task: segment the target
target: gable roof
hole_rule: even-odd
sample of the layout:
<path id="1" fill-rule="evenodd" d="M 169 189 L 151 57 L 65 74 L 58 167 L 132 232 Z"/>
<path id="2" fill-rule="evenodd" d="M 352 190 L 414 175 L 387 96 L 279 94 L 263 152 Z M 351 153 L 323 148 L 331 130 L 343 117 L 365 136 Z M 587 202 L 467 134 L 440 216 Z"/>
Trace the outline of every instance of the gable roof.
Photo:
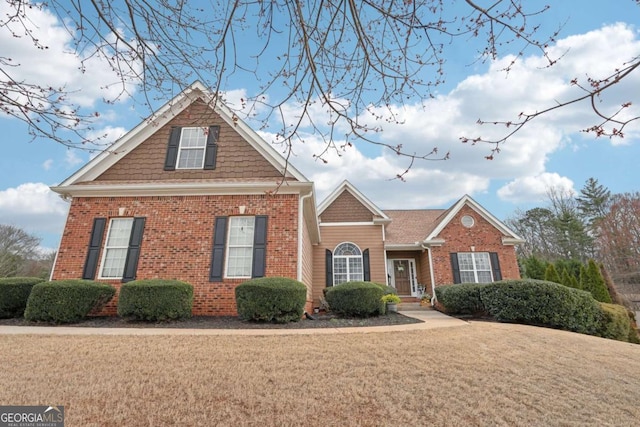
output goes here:
<path id="1" fill-rule="evenodd" d="M 424 238 L 438 223 L 439 218 L 443 216 L 445 209 L 426 209 L 422 210 L 383 210 L 391 218 L 391 222 L 386 226 L 385 233 L 385 245 L 394 246 L 398 245 L 403 246 L 418 246 L 423 243 Z"/>
<path id="2" fill-rule="evenodd" d="M 215 96 L 211 94 L 201 82 L 197 81 L 188 88 L 169 101 L 153 114 L 111 145 L 108 149 L 102 152 L 57 186 L 51 188 L 57 192 L 62 192 L 64 188 L 83 182 L 94 180 L 116 163 L 125 155 L 144 142 L 159 129 L 197 100 L 201 99 L 213 108 L 216 113 L 228 124 L 232 127 L 258 152 L 286 178 L 293 178 L 304 183 L 309 183 L 308 179 L 292 165 L 286 161 L 279 152 L 263 139 Z"/>
<path id="3" fill-rule="evenodd" d="M 388 223 L 392 220 L 388 216 L 371 201 L 352 185 L 348 180 L 345 180 L 322 201 L 318 207 L 318 217 L 320 217 L 325 210 L 331 206 L 342 193 L 346 191 L 356 198 L 358 202 L 371 212 L 375 223 L 379 223 L 383 224 Z"/>
<path id="4" fill-rule="evenodd" d="M 468 195 L 465 195 L 460 199 L 450 208 L 449 208 L 439 220 L 436 226 L 429 232 L 424 240 L 424 244 L 433 243 L 438 243 L 437 237 L 440 233 L 450 222 L 464 206 L 468 206 L 480 215 L 503 234 L 503 244 L 513 244 L 522 243 L 525 241 L 502 222 L 484 208 Z"/>
<path id="5" fill-rule="evenodd" d="M 386 248 L 404 249 L 417 248 L 423 245 L 437 245 L 442 244 L 443 240 L 437 237 L 465 205 L 472 209 L 503 234 L 503 244 L 516 244 L 525 242 L 518 235 L 469 196 L 465 195 L 448 209 L 400 210 L 387 210 L 383 211 L 393 220 L 386 228 L 385 233 L 386 238 L 385 243 Z"/>

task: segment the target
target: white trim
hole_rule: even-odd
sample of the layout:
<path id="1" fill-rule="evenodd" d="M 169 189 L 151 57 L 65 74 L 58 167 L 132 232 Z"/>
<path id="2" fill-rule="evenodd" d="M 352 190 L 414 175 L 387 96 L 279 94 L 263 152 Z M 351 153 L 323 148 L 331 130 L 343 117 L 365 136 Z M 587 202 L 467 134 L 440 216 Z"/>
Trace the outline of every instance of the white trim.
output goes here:
<path id="1" fill-rule="evenodd" d="M 251 216 L 236 215 L 232 216 L 229 216 L 229 220 L 227 224 L 226 236 L 225 245 L 225 259 L 224 278 L 233 279 L 250 279 L 251 277 L 254 262 L 253 257 L 254 252 L 255 230 L 255 222 L 256 216 Z M 251 261 L 249 264 L 249 275 L 245 276 L 244 275 L 238 276 L 229 276 L 228 271 L 229 265 L 229 258 L 231 246 L 230 241 L 232 225 L 231 223 L 233 219 L 237 219 L 238 218 L 243 218 L 241 219 L 252 218 L 253 220 L 253 233 L 251 239 Z M 237 247 L 246 248 L 250 246 L 246 245 L 241 245 L 239 246 L 235 245 L 232 247 L 237 248 Z"/>
<path id="2" fill-rule="evenodd" d="M 413 251 L 417 250 L 421 250 L 425 249 L 421 246 L 420 242 L 416 242 L 413 244 L 385 244 L 383 248 L 387 251 L 402 251 L 409 250 Z"/>
<path id="3" fill-rule="evenodd" d="M 304 228 L 302 223 L 305 221 L 303 209 L 304 209 L 304 201 L 313 195 L 313 191 L 309 193 L 304 195 L 299 198 L 298 227 L 298 237 L 297 276 L 297 280 L 304 283 L 303 280 L 303 239 L 304 238 L 303 233 Z M 314 284 L 310 284 L 311 287 Z"/>
<path id="4" fill-rule="evenodd" d="M 371 226 L 380 225 L 373 222 L 330 222 L 324 223 L 320 222 L 319 226 Z"/>
<path id="5" fill-rule="evenodd" d="M 345 180 L 322 201 L 318 207 L 318 217 L 346 190 L 350 193 L 364 206 L 375 216 L 380 217 L 375 219 L 372 221 L 385 224 L 391 222 L 391 220 L 387 215 L 365 196 L 351 184 L 348 180 Z"/>
<path id="6" fill-rule="evenodd" d="M 126 265 L 126 261 L 129 245 L 129 241 L 131 237 L 133 231 L 134 217 L 113 217 L 109 219 L 109 228 L 108 226 L 106 237 L 100 249 L 102 253 L 101 261 L 98 272 L 98 279 L 109 280 L 118 280 L 123 278 L 124 272 Z M 107 258 L 107 254 L 109 249 L 126 249 L 127 251 L 125 254 L 125 262 L 122 269 L 120 276 L 107 276 L 109 277 L 103 275 L 104 265 Z M 108 247 L 109 239 L 112 226 L 115 220 L 130 220 L 129 237 L 126 246 L 122 246 Z"/>
<path id="7" fill-rule="evenodd" d="M 395 276 L 394 261 L 408 261 L 408 267 L 410 271 L 408 272 L 409 278 L 410 296 L 418 296 L 418 292 L 417 289 L 418 285 L 417 274 L 417 264 L 415 258 L 390 258 L 387 262 L 387 269 L 391 269 L 392 273 L 389 278 L 397 292 L 397 288 L 395 284 Z"/>
<path id="8" fill-rule="evenodd" d="M 49 277 L 49 281 L 53 281 L 53 276 L 56 268 L 56 264 L 60 253 L 60 249 L 62 241 L 62 233 L 58 242 L 58 244 L 56 252 Z M 66 225 L 68 220 L 71 204 L 66 200 L 64 201 L 68 203 L 68 208 L 66 213 L 65 215 L 65 219 L 64 223 L 66 229 Z M 64 232 L 64 227 L 62 231 Z"/>
<path id="9" fill-rule="evenodd" d="M 279 194 L 298 194 L 313 187 L 311 182 L 297 182 L 285 183 L 280 187 L 275 183 L 266 183 L 262 182 L 254 183 L 249 182 L 243 183 L 215 182 L 169 182 L 155 181 L 151 183 L 88 185 L 74 185 L 49 187 L 51 190 L 63 196 L 82 197 L 110 197 L 176 195 L 182 196 L 193 195 L 213 195 L 264 194 L 275 191 Z"/>
<path id="10" fill-rule="evenodd" d="M 80 182 L 93 181 L 117 162 L 125 155 L 144 142 L 158 130 L 187 108 L 198 99 L 201 99 L 213 108 L 220 117 L 239 134 L 274 167 L 285 176 L 292 177 L 301 182 L 309 182 L 307 178 L 284 158 L 277 150 L 263 139 L 214 95 L 200 82 L 196 81 L 191 85 L 118 140 L 61 183 L 58 187 L 67 187 Z"/>
<path id="11" fill-rule="evenodd" d="M 430 247 L 427 247 L 428 258 L 429 260 L 430 274 L 432 291 L 431 296 L 432 296 L 431 300 L 432 306 L 434 305 L 437 300 L 435 290 L 435 277 L 434 272 L 432 255 L 432 251 Z"/>
<path id="12" fill-rule="evenodd" d="M 468 195 L 464 195 L 461 199 L 458 200 L 436 227 L 424 240 L 424 244 L 437 244 L 437 237 L 440 233 L 449 223 L 462 208 L 463 206 L 467 205 L 505 235 L 516 240 L 522 240 L 517 234 L 510 229 L 503 223 L 485 209 Z"/>
<path id="13" fill-rule="evenodd" d="M 355 243 L 351 241 L 343 241 L 335 246 L 332 252 L 333 274 L 333 285 L 336 286 L 336 274 L 345 274 L 343 273 L 336 273 L 336 260 L 337 258 L 346 260 L 346 282 L 340 282 L 340 284 L 352 281 L 350 271 L 350 266 L 349 259 L 359 259 L 360 263 L 362 280 L 364 280 L 364 266 L 363 251 L 360 246 Z M 341 246 L 346 244 L 350 244 L 359 250 L 359 255 L 336 255 L 335 253 L 337 249 Z"/>
<path id="14" fill-rule="evenodd" d="M 180 130 L 180 137 L 178 146 L 178 150 L 176 159 L 176 163 L 175 170 L 200 170 L 204 169 L 207 145 L 207 141 L 208 137 L 202 129 L 202 127 L 182 127 Z M 184 132 L 187 129 L 197 129 L 201 130 L 204 137 L 204 145 L 201 147 L 182 147 Z M 180 167 L 180 162 L 183 150 L 187 151 L 191 151 L 202 150 L 202 161 L 200 166 L 196 167 Z"/>

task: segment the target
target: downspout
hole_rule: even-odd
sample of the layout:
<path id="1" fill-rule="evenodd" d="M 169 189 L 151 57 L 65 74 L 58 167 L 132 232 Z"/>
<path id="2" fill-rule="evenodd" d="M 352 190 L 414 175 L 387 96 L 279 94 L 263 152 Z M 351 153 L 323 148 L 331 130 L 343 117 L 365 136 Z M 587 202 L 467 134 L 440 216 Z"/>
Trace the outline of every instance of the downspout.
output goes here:
<path id="1" fill-rule="evenodd" d="M 303 231 L 304 227 L 302 225 L 304 220 L 304 216 L 303 212 L 304 208 L 303 205 L 305 200 L 313 195 L 312 190 L 306 195 L 300 197 L 299 202 L 299 207 L 298 230 L 298 248 L 297 271 L 297 280 L 302 282 L 302 271 L 303 267 L 302 263 L 303 239 Z"/>
<path id="2" fill-rule="evenodd" d="M 56 253 L 50 273 L 49 277 L 49 281 L 53 280 L 54 273 L 60 251 L 62 237 L 61 235 L 58 245 Z M 71 196 L 65 195 L 59 195 L 65 202 L 69 202 L 69 206 L 66 214 L 63 229 L 62 234 L 66 228 L 71 206 L 70 200 L 72 200 Z"/>
<path id="3" fill-rule="evenodd" d="M 430 275 L 432 292 L 431 295 L 432 295 L 431 302 L 432 306 L 434 306 L 437 299 L 435 291 L 435 280 L 433 266 L 433 262 L 431 248 L 422 244 L 422 248 L 427 250 L 428 254 L 429 263 L 430 271 Z"/>

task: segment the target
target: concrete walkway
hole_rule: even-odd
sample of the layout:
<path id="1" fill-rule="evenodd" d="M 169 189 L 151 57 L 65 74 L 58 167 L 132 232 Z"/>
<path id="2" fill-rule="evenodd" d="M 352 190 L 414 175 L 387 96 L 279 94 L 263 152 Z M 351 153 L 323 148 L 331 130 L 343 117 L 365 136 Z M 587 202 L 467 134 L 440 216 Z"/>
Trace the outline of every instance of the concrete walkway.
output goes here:
<path id="1" fill-rule="evenodd" d="M 0 326 L 0 335 L 146 335 L 150 336 L 159 335 L 227 335 L 261 336 L 272 335 L 297 335 L 371 333 L 421 330 L 447 327 L 466 326 L 470 324 L 465 321 L 451 317 L 432 309 L 424 310 L 417 310 L 410 309 L 399 311 L 404 315 L 424 321 L 423 323 L 383 326 L 361 327 L 329 328 L 294 329 L 192 329 L 170 328 L 102 328 L 59 326 L 52 327 L 40 326 Z"/>

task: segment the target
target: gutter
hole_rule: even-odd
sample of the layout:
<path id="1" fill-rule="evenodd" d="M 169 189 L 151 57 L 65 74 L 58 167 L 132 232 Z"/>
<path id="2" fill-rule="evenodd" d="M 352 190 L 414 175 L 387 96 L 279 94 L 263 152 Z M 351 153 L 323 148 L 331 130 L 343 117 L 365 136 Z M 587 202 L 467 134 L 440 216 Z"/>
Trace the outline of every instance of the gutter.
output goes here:
<path id="1" fill-rule="evenodd" d="M 432 306 L 435 306 L 435 301 L 436 303 L 437 299 L 435 291 L 435 279 L 434 275 L 433 266 L 432 252 L 430 247 L 423 244 L 422 243 L 422 248 L 427 250 L 429 262 L 430 272 L 431 286 L 432 290 L 432 294 L 431 302 Z"/>

